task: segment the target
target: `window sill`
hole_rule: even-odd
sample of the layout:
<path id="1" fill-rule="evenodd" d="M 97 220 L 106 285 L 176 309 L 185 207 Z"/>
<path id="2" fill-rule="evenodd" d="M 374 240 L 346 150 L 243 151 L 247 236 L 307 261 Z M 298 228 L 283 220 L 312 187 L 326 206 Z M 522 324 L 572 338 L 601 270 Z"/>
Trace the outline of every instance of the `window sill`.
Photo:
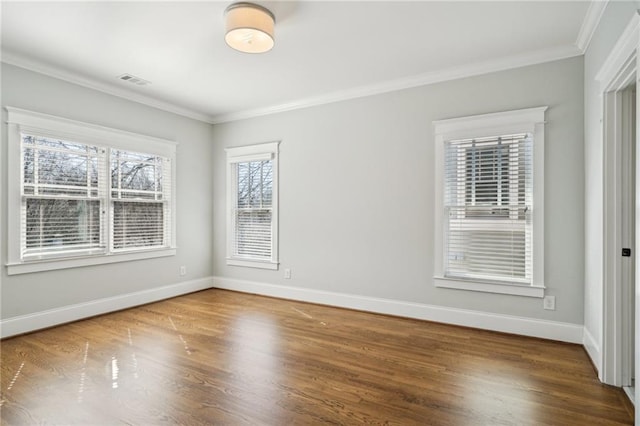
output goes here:
<path id="1" fill-rule="evenodd" d="M 238 266 L 255 268 L 273 270 L 278 270 L 279 263 L 270 261 L 252 260 L 247 259 L 227 258 L 227 265 L 234 266 Z"/>
<path id="2" fill-rule="evenodd" d="M 104 255 L 88 256 L 69 258 L 54 258 L 45 260 L 29 261 L 21 263 L 11 263 L 7 264 L 7 275 L 13 275 L 71 268 L 113 263 L 172 256 L 176 255 L 176 248 L 167 248 L 169 249 L 146 250 L 142 251 Z"/>
<path id="3" fill-rule="evenodd" d="M 457 279 L 437 276 L 439 277 L 434 277 L 434 285 L 437 287 L 492 293 L 513 295 L 529 297 L 543 298 L 545 286 L 532 286 L 519 284 L 499 283 L 495 283 Z"/>

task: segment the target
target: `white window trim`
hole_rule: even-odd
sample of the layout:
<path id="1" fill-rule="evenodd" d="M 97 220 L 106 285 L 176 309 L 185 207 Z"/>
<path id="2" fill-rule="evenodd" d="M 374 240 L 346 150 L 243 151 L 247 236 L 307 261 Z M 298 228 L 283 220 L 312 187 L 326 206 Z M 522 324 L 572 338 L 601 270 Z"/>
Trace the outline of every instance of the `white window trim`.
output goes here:
<path id="1" fill-rule="evenodd" d="M 433 122 L 435 131 L 435 216 L 434 284 L 436 287 L 543 298 L 545 289 L 544 282 L 544 136 L 545 112 L 548 107 L 541 107 L 442 120 Z M 446 140 L 486 137 L 524 132 L 532 133 L 534 137 L 533 148 L 533 159 L 534 163 L 533 182 L 533 258 L 532 284 L 479 281 L 445 277 L 444 246 L 445 235 L 444 216 L 444 160 L 445 144 Z"/>
<path id="2" fill-rule="evenodd" d="M 176 142 L 97 125 L 7 106 L 8 156 L 7 161 L 8 167 L 7 194 L 8 216 L 8 251 L 7 274 L 11 275 L 127 261 L 176 255 Z M 21 205 L 21 134 L 23 132 L 70 140 L 103 147 L 154 154 L 171 159 L 172 165 L 171 212 L 172 210 L 170 244 L 168 248 L 139 249 L 133 252 L 110 252 L 93 255 L 26 260 L 21 260 L 20 251 L 20 209 L 14 207 Z"/>
<path id="3" fill-rule="evenodd" d="M 278 165 L 279 141 L 246 146 L 226 148 L 227 158 L 227 254 L 226 261 L 227 265 L 274 270 L 278 270 L 279 265 L 278 248 L 278 212 L 279 196 L 278 198 L 279 176 Z M 256 161 L 272 159 L 273 186 L 272 191 L 272 222 L 271 259 L 267 261 L 233 256 L 233 237 L 234 233 L 233 224 L 233 207 L 237 191 L 235 183 L 236 179 L 233 173 L 233 163 Z"/>

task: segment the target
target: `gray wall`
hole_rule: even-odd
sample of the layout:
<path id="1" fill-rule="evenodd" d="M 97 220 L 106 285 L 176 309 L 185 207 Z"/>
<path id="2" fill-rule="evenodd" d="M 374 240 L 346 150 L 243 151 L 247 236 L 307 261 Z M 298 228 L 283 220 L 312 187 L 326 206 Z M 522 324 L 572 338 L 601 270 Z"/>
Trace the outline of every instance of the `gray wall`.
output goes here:
<path id="1" fill-rule="evenodd" d="M 585 330 L 594 338 L 598 351 L 602 344 L 603 312 L 603 274 L 604 270 L 603 237 L 604 228 L 603 201 L 604 194 L 603 185 L 603 163 L 604 149 L 602 135 L 601 120 L 603 116 L 602 101 L 595 77 L 620 36 L 633 16 L 640 7 L 640 1 L 630 1 L 618 2 L 610 1 L 607 5 L 598 27 L 584 56 L 585 92 L 585 242 Z M 600 364 L 601 360 L 595 360 L 596 364 Z"/>
<path id="2" fill-rule="evenodd" d="M 212 145 L 212 125 L 186 118 L 6 64 L 2 64 L 1 79 L 2 106 L 12 106 L 143 134 L 177 141 L 177 256 L 21 275 L 6 276 L 6 268 L 1 268 L 1 318 L 4 319 L 74 304 L 146 290 L 212 275 L 212 207 L 211 194 L 213 190 L 211 165 Z M 2 263 L 6 263 L 7 207 L 6 194 L 7 186 L 7 142 L 6 111 L 2 109 L 2 133 L 0 206 Z M 187 265 L 187 276 L 179 276 L 179 265 Z"/>
<path id="3" fill-rule="evenodd" d="M 570 59 L 262 117 L 215 125 L 213 162 L 214 178 L 214 274 L 218 276 L 311 289 L 468 309 L 579 324 L 583 323 L 584 234 L 583 57 Z M 549 294 L 557 296 L 557 311 L 543 311 L 541 299 L 435 288 L 432 283 L 434 246 L 434 144 L 432 120 L 548 105 L 545 156 L 545 281 Z M 269 271 L 231 266 L 225 264 L 225 147 L 280 140 L 280 271 Z M 292 280 L 283 279 L 283 267 L 292 269 Z"/>

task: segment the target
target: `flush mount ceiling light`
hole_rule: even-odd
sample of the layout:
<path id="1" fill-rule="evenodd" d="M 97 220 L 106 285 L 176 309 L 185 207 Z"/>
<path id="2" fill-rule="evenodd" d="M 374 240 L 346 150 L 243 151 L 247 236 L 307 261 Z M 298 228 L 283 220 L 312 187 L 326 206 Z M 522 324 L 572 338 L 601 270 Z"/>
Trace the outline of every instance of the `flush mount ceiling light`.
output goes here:
<path id="1" fill-rule="evenodd" d="M 261 53 L 266 52 L 272 49 L 274 45 L 274 27 L 275 19 L 273 14 L 267 9 L 261 6 L 255 4 L 242 2 L 230 5 L 225 11 L 226 32 L 225 36 L 225 40 L 228 45 L 236 50 L 247 53 Z"/>

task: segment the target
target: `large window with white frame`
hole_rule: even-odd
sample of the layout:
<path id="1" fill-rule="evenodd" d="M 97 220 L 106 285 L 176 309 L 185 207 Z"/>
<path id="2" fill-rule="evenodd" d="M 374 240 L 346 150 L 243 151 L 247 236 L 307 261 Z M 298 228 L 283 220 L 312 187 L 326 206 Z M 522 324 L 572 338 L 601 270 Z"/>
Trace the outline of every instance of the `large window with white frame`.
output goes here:
<path id="1" fill-rule="evenodd" d="M 435 286 L 442 287 L 537 297 L 544 296 L 543 257 L 544 114 L 547 107 L 536 108 L 445 120 L 434 122 L 436 138 L 436 241 Z"/>
<path id="2" fill-rule="evenodd" d="M 228 180 L 227 185 L 228 214 L 227 247 L 227 264 L 231 265 L 270 269 L 278 269 L 278 247 L 277 243 L 278 233 L 278 142 L 274 142 L 249 146 L 226 148 Z"/>
<path id="3" fill-rule="evenodd" d="M 175 205 L 173 196 L 175 184 L 175 143 L 168 141 L 43 114 L 7 107 L 9 140 L 9 252 L 8 273 L 13 274 L 171 255 L 175 254 Z"/>

